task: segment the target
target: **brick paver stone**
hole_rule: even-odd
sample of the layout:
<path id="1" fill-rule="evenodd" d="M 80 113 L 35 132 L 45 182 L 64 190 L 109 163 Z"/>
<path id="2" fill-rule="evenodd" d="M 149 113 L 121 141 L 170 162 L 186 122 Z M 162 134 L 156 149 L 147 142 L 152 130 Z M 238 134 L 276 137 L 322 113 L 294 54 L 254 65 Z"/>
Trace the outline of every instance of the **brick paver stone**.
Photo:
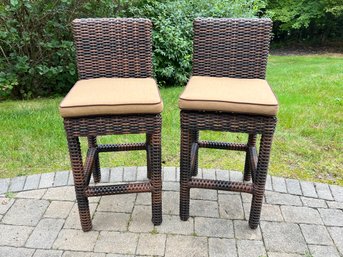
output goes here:
<path id="1" fill-rule="evenodd" d="M 314 244 L 327 245 L 331 245 L 334 243 L 333 242 L 329 235 L 325 226 L 320 225 L 316 225 L 300 224 L 300 226 L 306 241 L 309 244 Z"/>
<path id="2" fill-rule="evenodd" d="M 343 226 L 343 212 L 342 210 L 334 209 L 318 209 L 325 225 L 330 226 Z"/>
<path id="3" fill-rule="evenodd" d="M 117 167 L 115 168 L 111 168 L 110 177 L 110 182 L 118 182 L 123 181 L 123 167 Z"/>
<path id="4" fill-rule="evenodd" d="M 0 179 L 0 194 L 6 193 L 8 190 L 8 188 L 10 184 L 10 179 L 6 178 L 4 179 Z"/>
<path id="5" fill-rule="evenodd" d="M 129 224 L 129 228 L 128 230 L 132 232 L 151 232 L 154 228 L 153 224 L 151 221 L 151 207 L 149 206 L 135 206 L 132 215 L 131 220 Z M 164 221 L 165 221 L 165 214 L 163 217 Z"/>
<path id="6" fill-rule="evenodd" d="M 273 175 L 272 180 L 274 191 L 286 193 L 287 192 L 286 183 L 285 179 L 281 177 L 274 177 Z"/>
<path id="7" fill-rule="evenodd" d="M 100 234 L 95 246 L 94 249 L 95 252 L 117 253 L 122 254 L 134 254 L 137 246 L 138 240 L 138 234 L 132 233 L 124 233 L 112 232 L 102 231 Z"/>
<path id="8" fill-rule="evenodd" d="M 262 240 L 262 236 L 261 234 L 260 227 L 259 227 L 256 229 L 250 229 L 250 228 L 247 221 L 235 220 L 234 221 L 234 226 L 235 238 L 238 239 L 257 240 Z"/>
<path id="9" fill-rule="evenodd" d="M 191 199 L 202 200 L 208 200 L 217 201 L 218 197 L 217 196 L 217 191 L 215 190 L 211 190 L 201 189 L 193 188 L 192 190 L 191 188 L 190 195 Z"/>
<path id="10" fill-rule="evenodd" d="M 260 226 L 261 226 L 263 236 L 267 251 L 278 252 L 295 253 L 299 253 L 303 254 L 307 249 L 306 244 L 299 227 L 297 224 L 288 223 L 266 222 L 262 221 Z"/>
<path id="11" fill-rule="evenodd" d="M 65 186 L 67 187 L 63 187 L 49 188 L 43 197 L 43 199 L 53 200 L 68 201 L 75 201 L 75 190 L 73 186 Z"/>
<path id="12" fill-rule="evenodd" d="M 208 252 L 207 239 L 203 237 L 185 236 L 175 235 L 171 235 L 167 237 L 166 248 L 166 252 L 165 257 L 208 257 Z"/>
<path id="13" fill-rule="evenodd" d="M 95 231 L 90 231 L 86 233 L 85 234 L 82 230 L 66 229 L 62 229 L 57 238 L 53 246 L 54 249 L 65 250 L 86 251 L 92 251 L 99 234 L 99 232 Z"/>
<path id="14" fill-rule="evenodd" d="M 165 247 L 166 239 L 166 235 L 158 234 L 140 234 L 136 253 L 139 255 L 163 256 L 164 256 Z"/>
<path id="15" fill-rule="evenodd" d="M 96 230 L 101 230 L 122 231 L 126 231 L 128 226 L 128 223 L 130 218 L 130 214 L 125 213 L 121 213 L 101 212 L 97 212 L 94 214 L 93 223 L 93 229 Z"/>
<path id="16" fill-rule="evenodd" d="M 163 182 L 163 190 L 166 191 L 174 191 L 179 192 L 180 187 L 180 183 L 178 182 Z"/>
<path id="17" fill-rule="evenodd" d="M 273 189 L 272 184 L 272 180 L 270 175 L 267 175 L 266 183 L 265 186 L 265 190 L 272 191 Z"/>
<path id="18" fill-rule="evenodd" d="M 234 171 L 230 171 L 230 180 L 233 181 L 237 181 L 242 182 L 243 180 L 243 176 L 242 172 Z"/>
<path id="19" fill-rule="evenodd" d="M 44 215 L 44 217 L 55 218 L 61 218 L 66 219 L 69 214 L 74 204 L 74 202 L 64 201 L 52 201 L 49 206 L 47 210 Z"/>
<path id="20" fill-rule="evenodd" d="M 35 250 L 35 249 L 20 248 L 8 247 L 0 247 L 0 257 L 31 257 L 33 254 Z"/>
<path id="21" fill-rule="evenodd" d="M 0 224 L 0 246 L 14 246 L 18 247 L 20 246 L 24 246 L 25 243 L 27 239 L 31 233 L 33 229 L 32 227 L 6 225 Z"/>
<path id="22" fill-rule="evenodd" d="M 64 223 L 64 219 L 42 219 L 36 227 L 26 243 L 26 247 L 32 248 L 49 249 L 51 248 L 56 238 Z"/>
<path id="23" fill-rule="evenodd" d="M 316 198 L 318 197 L 313 183 L 311 182 L 304 181 L 300 181 L 301 186 L 302 190 L 304 196 L 310 197 L 314 197 Z"/>
<path id="24" fill-rule="evenodd" d="M 17 199 L 11 208 L 7 213 L 2 220 L 2 222 L 8 224 L 33 226 L 37 225 L 40 219 L 49 205 L 49 202 L 45 200 L 27 199 Z"/>
<path id="25" fill-rule="evenodd" d="M 283 216 L 286 222 L 298 223 L 315 224 L 323 224 L 323 223 L 317 210 L 312 208 L 305 207 L 291 206 L 281 206 L 281 210 L 283 214 Z"/>
<path id="26" fill-rule="evenodd" d="M 238 256 L 241 257 L 249 257 L 266 256 L 266 252 L 262 241 L 258 241 L 254 240 L 255 241 L 247 240 L 238 240 L 237 242 L 238 252 Z"/>
<path id="27" fill-rule="evenodd" d="M 232 221 L 230 220 L 225 220 L 221 219 L 213 218 L 195 217 L 195 231 L 196 235 L 201 236 L 211 237 L 230 238 L 234 238 L 233 225 Z"/>
<path id="28" fill-rule="evenodd" d="M 147 179 L 147 167 L 138 167 L 137 170 L 137 181 L 146 181 Z"/>
<path id="29" fill-rule="evenodd" d="M 37 190 L 24 191 L 16 193 L 15 197 L 17 198 L 34 199 L 41 199 L 45 193 L 46 193 L 47 189 L 35 189 Z"/>
<path id="30" fill-rule="evenodd" d="M 313 257 L 340 257 L 340 255 L 337 250 L 334 246 L 329 246 L 313 245 L 309 245 L 309 248 L 311 253 Z"/>
<path id="31" fill-rule="evenodd" d="M 45 173 L 41 174 L 41 180 L 40 178 L 39 188 L 47 188 L 52 186 L 54 182 L 55 174 L 56 173 Z"/>
<path id="32" fill-rule="evenodd" d="M 215 180 L 216 178 L 216 171 L 213 169 L 203 169 L 203 178 L 206 179 L 211 179 Z"/>
<path id="33" fill-rule="evenodd" d="M 190 215 L 193 216 L 213 217 L 219 217 L 218 203 L 214 201 L 196 200 L 191 200 L 190 203 Z"/>
<path id="34" fill-rule="evenodd" d="M 302 195 L 302 193 L 299 181 L 295 179 L 286 179 L 286 182 L 287 190 L 290 194 L 301 195 Z"/>
<path id="35" fill-rule="evenodd" d="M 226 194 L 225 195 L 219 194 L 218 198 L 219 206 L 220 217 L 222 218 L 233 219 L 244 219 L 244 212 L 242 202 L 240 195 Z"/>
<path id="36" fill-rule="evenodd" d="M 21 177 L 16 177 L 11 179 L 11 181 L 8 191 L 13 192 L 17 192 L 23 190 L 25 184 L 26 178 L 26 176 L 19 176 Z"/>
<path id="37" fill-rule="evenodd" d="M 329 227 L 328 230 L 331 236 L 331 237 L 336 245 L 341 254 L 343 255 L 343 227 Z"/>
<path id="38" fill-rule="evenodd" d="M 334 185 L 330 185 L 330 188 L 333 196 L 336 201 L 343 202 L 343 187 Z"/>
<path id="39" fill-rule="evenodd" d="M 209 257 L 237 257 L 237 253 L 235 240 L 233 239 L 227 239 L 213 238 L 209 238 Z"/>
<path id="40" fill-rule="evenodd" d="M 174 167 L 164 167 L 163 170 L 163 181 L 176 181 L 176 168 Z"/>
<path id="41" fill-rule="evenodd" d="M 163 205 L 162 204 L 163 212 L 163 213 L 167 214 L 171 214 L 178 215 L 179 213 L 179 192 L 167 191 L 166 191 L 162 193 Z"/>
<path id="42" fill-rule="evenodd" d="M 310 198 L 306 197 L 301 197 L 301 199 L 305 207 L 306 206 L 316 208 L 327 208 L 327 205 L 325 201 L 321 199 Z"/>
<path id="43" fill-rule="evenodd" d="M 69 174 L 71 177 L 72 175 L 70 171 L 62 171 L 60 172 L 56 172 L 54 183 L 54 186 L 64 186 L 68 185 Z"/>
<path id="44" fill-rule="evenodd" d="M 68 180 L 68 185 L 71 186 L 69 185 L 74 185 L 74 179 L 72 171 L 71 170 Z"/>
<path id="45" fill-rule="evenodd" d="M 266 191 L 265 194 L 266 202 L 270 204 L 286 205 L 301 206 L 302 206 L 302 203 L 299 196 L 281 193 L 275 192 Z"/>
<path id="46" fill-rule="evenodd" d="M 103 211 L 120 212 L 131 213 L 133 209 L 134 203 L 136 196 L 136 194 L 122 194 L 124 195 L 119 195 L 103 196 L 99 202 L 98 211 Z"/>
<path id="47" fill-rule="evenodd" d="M 330 201 L 326 201 L 326 202 L 330 209 L 331 208 L 335 209 L 339 209 L 343 210 L 343 202 Z"/>
<path id="48" fill-rule="evenodd" d="M 110 180 L 110 168 L 101 168 L 101 183 L 108 183 Z"/>
<path id="49" fill-rule="evenodd" d="M 319 198 L 327 200 L 333 200 L 332 193 L 331 195 L 331 191 L 328 184 L 319 183 L 315 183 L 315 187 Z"/>
<path id="50" fill-rule="evenodd" d="M 136 167 L 124 167 L 123 177 L 123 181 L 127 181 L 125 182 L 132 181 L 136 181 L 137 169 Z"/>
<path id="51" fill-rule="evenodd" d="M 217 180 L 229 181 L 230 179 L 230 175 L 228 170 L 218 170 L 217 168 L 216 173 Z"/>
<path id="52" fill-rule="evenodd" d="M 182 235 L 192 235 L 194 231 L 194 222 L 192 217 L 191 217 L 186 221 L 181 221 L 179 217 L 180 216 L 164 215 L 163 217 L 163 221 L 161 225 L 155 227 L 156 230 L 160 233 L 166 233 L 166 234 L 170 233 L 174 234 L 176 233 Z"/>
<path id="53" fill-rule="evenodd" d="M 135 205 L 151 205 L 151 193 L 139 193 L 138 195 L 137 193 L 137 197 L 136 200 Z"/>
<path id="54" fill-rule="evenodd" d="M 38 249 L 33 256 L 34 257 L 61 257 L 63 253 L 63 251 L 57 250 L 46 250 Z"/>

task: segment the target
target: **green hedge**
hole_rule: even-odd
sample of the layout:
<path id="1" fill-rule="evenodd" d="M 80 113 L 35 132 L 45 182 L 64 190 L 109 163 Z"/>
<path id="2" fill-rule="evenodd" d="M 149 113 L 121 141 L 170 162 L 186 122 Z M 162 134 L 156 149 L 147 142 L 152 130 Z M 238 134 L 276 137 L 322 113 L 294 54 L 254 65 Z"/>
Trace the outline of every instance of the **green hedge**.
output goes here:
<path id="1" fill-rule="evenodd" d="M 154 46 L 154 68 L 156 77 L 160 85 L 179 85 L 185 83 L 191 69 L 192 39 L 192 20 L 199 16 L 226 17 L 241 16 L 252 17 L 260 8 L 262 2 L 253 0 L 230 1 L 226 0 L 196 0 L 192 1 L 180 0 L 155 1 L 109 0 L 54 0 L 50 1 L 40 0 L 5 0 L 0 3 L 0 99 L 10 98 L 28 98 L 40 96 L 49 96 L 57 94 L 64 94 L 73 84 L 77 78 L 75 59 L 75 51 L 72 39 L 70 24 L 75 17 L 146 17 L 151 19 L 154 24 L 153 38 Z"/>

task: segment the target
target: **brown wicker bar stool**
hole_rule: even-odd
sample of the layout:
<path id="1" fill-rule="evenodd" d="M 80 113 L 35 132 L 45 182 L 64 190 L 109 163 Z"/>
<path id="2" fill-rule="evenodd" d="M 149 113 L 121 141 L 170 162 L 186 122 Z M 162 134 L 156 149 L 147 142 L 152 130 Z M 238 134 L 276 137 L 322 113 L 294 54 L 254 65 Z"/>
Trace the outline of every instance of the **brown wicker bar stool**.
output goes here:
<path id="1" fill-rule="evenodd" d="M 74 179 L 77 202 L 83 231 L 89 231 L 92 227 L 88 197 L 96 196 L 131 193 L 151 192 L 152 198 L 152 221 L 156 226 L 162 223 L 162 205 L 161 192 L 162 188 L 161 175 L 161 113 L 163 105 L 156 82 L 152 77 L 152 50 L 151 35 L 152 23 L 146 19 L 75 19 L 72 24 L 76 48 L 79 80 L 73 87 L 60 105 L 60 112 L 64 122 Z M 104 152 L 126 151 L 143 150 L 147 151 L 147 158 L 148 182 L 124 184 L 89 186 L 92 173 L 96 184 L 101 181 L 99 153 Z M 101 145 L 97 144 L 97 136 L 120 134 L 137 134 L 146 133 L 146 142 L 127 144 L 113 144 Z M 82 160 L 79 137 L 87 137 L 89 146 L 85 162 Z"/>
<path id="2" fill-rule="evenodd" d="M 194 21 L 194 41 L 193 74 L 179 100 L 179 106 L 181 110 L 181 160 L 180 219 L 185 220 L 189 219 L 190 188 L 200 188 L 244 192 L 252 194 L 252 200 L 249 223 L 250 227 L 254 229 L 259 224 L 272 140 L 277 120 L 275 116 L 278 109 L 278 103 L 276 98 L 265 79 L 267 61 L 272 22 L 268 19 L 211 19 L 199 18 Z M 198 151 L 200 147 L 242 151 L 246 152 L 244 175 L 244 182 L 214 180 L 194 178 L 197 173 Z M 199 141 L 199 132 L 203 130 L 207 130 L 248 133 L 248 140 L 246 144 L 206 141 Z M 260 148 L 257 155 L 256 145 L 257 134 L 261 134 Z"/>

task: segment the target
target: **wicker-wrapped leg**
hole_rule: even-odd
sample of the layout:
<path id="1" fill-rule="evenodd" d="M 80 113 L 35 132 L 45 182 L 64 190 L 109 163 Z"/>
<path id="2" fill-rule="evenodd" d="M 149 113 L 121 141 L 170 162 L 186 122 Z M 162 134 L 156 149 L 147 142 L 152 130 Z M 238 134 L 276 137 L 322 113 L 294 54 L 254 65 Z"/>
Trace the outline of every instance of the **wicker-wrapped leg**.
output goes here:
<path id="1" fill-rule="evenodd" d="M 159 126 L 154 133 L 149 137 L 150 141 L 149 145 L 151 146 L 151 151 L 150 155 L 151 159 L 151 177 L 150 181 L 152 186 L 152 221 L 154 225 L 160 225 L 162 222 L 162 190 L 161 167 L 161 127 Z"/>
<path id="2" fill-rule="evenodd" d="M 101 180 L 101 174 L 100 167 L 99 154 L 97 153 L 94 159 L 93 171 L 93 175 L 94 181 L 95 183 L 99 183 Z M 91 147 L 97 147 L 97 143 L 96 138 L 95 136 L 88 136 L 88 146 Z"/>
<path id="3" fill-rule="evenodd" d="M 150 134 L 146 134 L 146 148 L 147 156 L 146 154 L 147 162 L 147 178 L 150 179 L 151 179 L 151 172 L 152 174 L 151 169 L 151 141 L 152 139 Z"/>
<path id="4" fill-rule="evenodd" d="M 192 176 L 197 176 L 198 172 L 198 151 L 196 151 L 194 156 L 192 157 L 195 158 L 194 163 L 194 169 L 192 171 Z M 192 131 L 191 134 L 192 145 L 194 143 L 198 143 L 199 139 L 199 131 Z"/>
<path id="5" fill-rule="evenodd" d="M 261 212 L 264 193 L 269 161 L 271 147 L 273 135 L 273 133 L 266 133 L 261 136 L 259 156 L 257 165 L 256 176 L 254 185 L 254 189 L 251 207 L 250 212 L 249 225 L 251 229 L 256 229 L 259 224 Z"/>
<path id="6" fill-rule="evenodd" d="M 251 177 L 252 168 L 250 164 L 250 157 L 251 159 L 249 148 L 246 153 L 245 163 L 244 170 L 244 181 L 250 181 Z M 255 147 L 256 143 L 256 134 L 249 134 L 247 146 L 250 147 Z"/>
<path id="7" fill-rule="evenodd" d="M 186 221 L 188 220 L 189 216 L 190 194 L 190 189 L 188 183 L 190 179 L 191 175 L 190 168 L 191 164 L 190 166 L 191 159 L 190 161 L 191 149 L 191 134 L 189 130 L 184 128 L 183 129 L 181 124 L 181 140 L 180 163 L 180 216 L 181 220 Z"/>
<path id="8" fill-rule="evenodd" d="M 92 230 L 92 224 L 90 215 L 88 198 L 84 194 L 85 185 L 84 170 L 82 160 L 80 145 L 78 137 L 67 136 L 68 145 L 71 162 L 74 179 L 75 190 L 78 206 L 81 224 L 82 229 L 84 232 Z"/>

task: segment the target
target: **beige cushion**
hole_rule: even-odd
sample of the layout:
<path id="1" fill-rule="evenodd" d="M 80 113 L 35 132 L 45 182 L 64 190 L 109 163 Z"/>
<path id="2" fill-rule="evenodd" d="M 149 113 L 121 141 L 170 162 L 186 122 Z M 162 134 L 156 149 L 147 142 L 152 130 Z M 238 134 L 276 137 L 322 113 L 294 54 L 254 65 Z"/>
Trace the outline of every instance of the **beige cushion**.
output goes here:
<path id="1" fill-rule="evenodd" d="M 81 80 L 76 83 L 61 103 L 60 106 L 60 112 L 62 117 L 76 117 L 94 115 L 127 114 L 147 114 L 151 113 L 156 114 L 161 112 L 163 108 L 163 104 L 159 92 L 157 85 L 154 79 L 150 78 L 97 78 L 95 79 Z"/>
<path id="2" fill-rule="evenodd" d="M 225 78 L 193 76 L 189 81 L 186 87 L 180 97 L 179 104 L 180 109 L 189 110 L 212 111 L 216 111 L 242 113 L 257 114 L 272 116 L 277 114 L 278 108 L 278 102 L 273 92 L 267 82 L 261 79 L 247 79 Z"/>

